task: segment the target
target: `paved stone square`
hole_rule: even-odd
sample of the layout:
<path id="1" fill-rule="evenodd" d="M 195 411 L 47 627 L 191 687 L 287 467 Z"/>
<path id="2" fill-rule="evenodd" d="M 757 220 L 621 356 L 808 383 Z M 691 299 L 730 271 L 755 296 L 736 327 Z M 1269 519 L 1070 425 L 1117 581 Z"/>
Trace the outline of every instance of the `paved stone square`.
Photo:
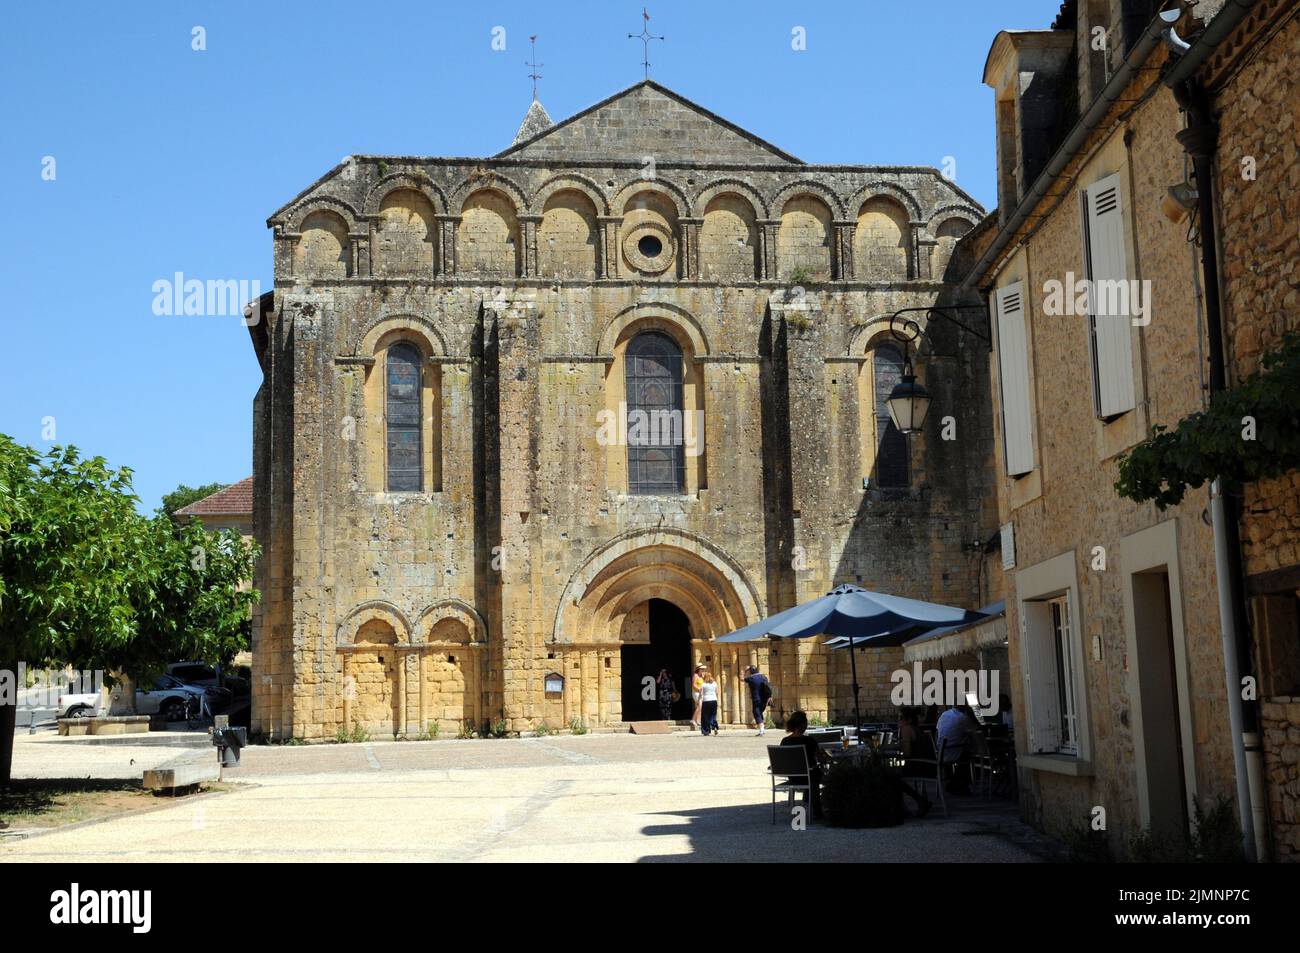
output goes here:
<path id="1" fill-rule="evenodd" d="M 1014 805 L 1000 799 L 964 798 L 949 819 L 936 813 L 892 829 L 849 831 L 817 825 L 796 832 L 783 812 L 773 826 L 764 746 L 779 739 L 745 732 L 710 738 L 680 733 L 668 736 L 594 735 L 498 740 L 399 742 L 248 749 L 240 768 L 226 772 L 225 780 L 243 783 L 236 791 L 181 799 L 173 806 L 22 839 L 0 840 L 0 861 L 591 861 L 914 861 L 1025 862 L 1045 859 L 1050 846 L 1016 818 Z M 30 739 L 17 746 L 16 776 L 67 776 L 74 768 L 81 775 L 123 776 L 176 758 L 211 757 L 211 750 L 150 746 L 53 744 Z"/>

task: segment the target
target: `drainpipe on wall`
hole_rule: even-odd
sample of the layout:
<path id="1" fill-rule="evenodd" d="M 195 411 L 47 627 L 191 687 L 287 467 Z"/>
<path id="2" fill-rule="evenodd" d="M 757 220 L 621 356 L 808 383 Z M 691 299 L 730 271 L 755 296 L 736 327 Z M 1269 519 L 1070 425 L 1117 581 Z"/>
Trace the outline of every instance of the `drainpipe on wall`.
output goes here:
<path id="1" fill-rule="evenodd" d="M 1211 485 L 1211 513 L 1226 685 L 1243 847 L 1248 861 L 1267 857 L 1267 814 L 1263 784 L 1263 765 L 1256 705 L 1242 698 L 1242 678 L 1253 672 L 1249 634 L 1245 623 L 1238 506 L 1217 477 Z M 1218 128 L 1213 121 L 1205 91 L 1193 78 L 1171 83 L 1175 99 L 1188 116 L 1188 125 L 1175 136 L 1192 159 L 1197 189 L 1211 397 L 1227 387 L 1217 255 L 1217 238 L 1212 171 Z"/>

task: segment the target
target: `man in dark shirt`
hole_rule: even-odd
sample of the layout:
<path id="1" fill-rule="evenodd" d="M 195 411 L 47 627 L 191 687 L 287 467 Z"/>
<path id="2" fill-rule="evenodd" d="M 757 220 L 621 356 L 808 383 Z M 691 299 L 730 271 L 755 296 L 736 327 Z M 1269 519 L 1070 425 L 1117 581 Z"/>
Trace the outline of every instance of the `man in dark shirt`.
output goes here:
<path id="1" fill-rule="evenodd" d="M 808 724 L 807 714 L 799 709 L 786 718 L 786 728 L 789 733 L 781 742 L 781 746 L 801 746 L 805 748 L 810 770 L 809 781 L 813 819 L 821 818 L 820 791 L 823 762 L 829 761 L 829 757 L 823 753 L 817 740 L 806 735 Z"/>
<path id="2" fill-rule="evenodd" d="M 771 697 L 771 688 L 766 676 L 760 674 L 756 666 L 750 665 L 747 669 L 747 673 L 744 681 L 748 686 L 751 694 L 752 712 L 760 736 L 765 735 L 765 710 Z"/>

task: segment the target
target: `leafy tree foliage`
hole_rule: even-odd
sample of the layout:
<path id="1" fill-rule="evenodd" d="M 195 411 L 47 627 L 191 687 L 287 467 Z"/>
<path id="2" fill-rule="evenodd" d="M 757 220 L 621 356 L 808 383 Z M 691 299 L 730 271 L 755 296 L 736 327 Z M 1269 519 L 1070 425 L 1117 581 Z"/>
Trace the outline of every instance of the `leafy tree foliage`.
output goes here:
<path id="1" fill-rule="evenodd" d="M 246 645 L 248 612 L 257 592 L 239 587 L 249 578 L 257 552 L 228 531 L 212 534 L 195 521 L 179 527 L 163 512 L 150 519 L 138 514 L 129 468 L 112 469 L 102 457 L 83 458 L 76 448 L 56 446 L 43 454 L 0 433 L 0 668 L 14 673 L 20 661 L 32 667 L 62 667 L 120 673 L 136 681 L 151 676 L 168 662 L 185 657 L 223 662 Z M 9 779 L 16 708 L 13 704 L 0 704 L 0 785 Z"/>
<path id="2" fill-rule="evenodd" d="M 204 486 L 192 488 L 184 484 L 180 484 L 176 489 L 162 497 L 162 509 L 168 516 L 174 516 L 177 510 L 226 488 L 229 485 L 215 482 Z"/>
<path id="3" fill-rule="evenodd" d="M 1281 475 L 1300 466 L 1300 334 L 1292 333 L 1262 358 L 1260 368 L 1237 385 L 1214 395 L 1208 409 L 1187 416 L 1172 429 L 1158 425 L 1153 427 L 1152 436 L 1120 457 L 1116 493 L 1137 502 L 1153 501 L 1160 510 L 1181 502 L 1187 492 L 1219 477 L 1231 483 L 1243 483 Z"/>

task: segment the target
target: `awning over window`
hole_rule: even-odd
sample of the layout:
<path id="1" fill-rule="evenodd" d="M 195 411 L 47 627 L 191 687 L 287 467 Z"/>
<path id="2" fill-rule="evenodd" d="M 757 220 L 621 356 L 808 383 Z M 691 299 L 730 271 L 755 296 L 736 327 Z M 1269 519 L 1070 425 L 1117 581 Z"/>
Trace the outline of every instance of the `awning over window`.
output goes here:
<path id="1" fill-rule="evenodd" d="M 982 649 L 1005 645 L 1007 641 L 1007 626 L 1004 601 L 1000 600 L 977 610 L 987 616 L 973 622 L 931 630 L 904 643 L 904 661 L 926 661 L 972 653 Z"/>

